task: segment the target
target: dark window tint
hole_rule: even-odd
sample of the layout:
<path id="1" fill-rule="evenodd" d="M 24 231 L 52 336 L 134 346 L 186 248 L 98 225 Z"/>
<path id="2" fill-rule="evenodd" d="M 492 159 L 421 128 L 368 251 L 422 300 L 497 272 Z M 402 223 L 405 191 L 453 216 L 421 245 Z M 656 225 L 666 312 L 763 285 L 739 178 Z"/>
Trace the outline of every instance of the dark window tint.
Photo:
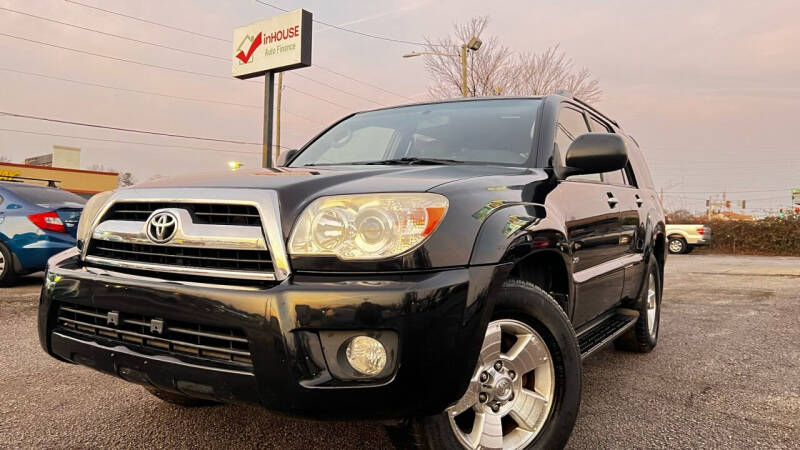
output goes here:
<path id="1" fill-rule="evenodd" d="M 573 141 L 582 134 L 590 132 L 582 112 L 571 108 L 563 108 L 560 113 L 556 132 L 554 153 L 560 158 L 561 165 L 565 165 L 566 152 Z M 573 181 L 579 180 L 584 181 L 602 182 L 600 174 L 586 174 L 582 175 L 574 175 L 567 178 Z"/>
<path id="2" fill-rule="evenodd" d="M 7 189 L 24 201 L 28 203 L 37 204 L 65 204 L 70 203 L 80 205 L 84 205 L 87 201 L 78 195 L 59 189 L 25 185 L 19 185 L 15 186 L 8 186 Z"/>

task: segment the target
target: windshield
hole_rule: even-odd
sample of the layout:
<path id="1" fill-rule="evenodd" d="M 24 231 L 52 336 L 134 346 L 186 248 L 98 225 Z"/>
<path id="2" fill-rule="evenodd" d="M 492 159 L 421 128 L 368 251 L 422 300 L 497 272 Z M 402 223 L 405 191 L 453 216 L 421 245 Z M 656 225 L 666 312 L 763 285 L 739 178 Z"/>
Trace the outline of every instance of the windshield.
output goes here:
<path id="1" fill-rule="evenodd" d="M 429 104 L 394 108 L 357 114 L 337 124 L 305 148 L 303 152 L 291 162 L 292 167 L 313 165 L 355 164 L 390 160 L 407 159 L 452 160 L 457 162 L 505 165 L 522 165 L 527 161 L 532 150 L 535 121 L 540 103 L 539 99 L 497 99 Z"/>
<path id="2" fill-rule="evenodd" d="M 73 206 L 80 209 L 87 201 L 83 198 L 70 192 L 59 189 L 27 185 L 6 186 L 6 188 L 24 201 L 32 204 L 47 205 L 54 205 Z"/>

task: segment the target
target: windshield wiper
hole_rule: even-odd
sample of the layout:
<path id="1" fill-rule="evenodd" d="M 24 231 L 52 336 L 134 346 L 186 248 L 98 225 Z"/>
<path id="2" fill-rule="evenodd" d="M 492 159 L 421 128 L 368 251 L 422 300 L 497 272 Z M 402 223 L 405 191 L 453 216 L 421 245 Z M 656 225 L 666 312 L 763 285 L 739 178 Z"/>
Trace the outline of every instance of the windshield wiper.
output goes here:
<path id="1" fill-rule="evenodd" d="M 390 159 L 360 163 L 366 165 L 437 165 L 460 164 L 464 162 L 462 161 L 447 159 L 413 157 L 412 157 L 403 157 L 405 158 Z"/>

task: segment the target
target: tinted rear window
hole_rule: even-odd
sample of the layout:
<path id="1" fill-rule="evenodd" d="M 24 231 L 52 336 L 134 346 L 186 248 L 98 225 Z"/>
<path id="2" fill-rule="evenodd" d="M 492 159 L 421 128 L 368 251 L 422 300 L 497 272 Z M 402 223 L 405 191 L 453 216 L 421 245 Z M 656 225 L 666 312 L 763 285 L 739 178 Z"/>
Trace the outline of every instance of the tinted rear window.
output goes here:
<path id="1" fill-rule="evenodd" d="M 17 196 L 23 201 L 34 204 L 52 204 L 75 203 L 81 205 L 86 203 L 85 199 L 75 194 L 60 189 L 32 186 L 19 185 L 17 186 L 5 186 L 8 190 Z"/>

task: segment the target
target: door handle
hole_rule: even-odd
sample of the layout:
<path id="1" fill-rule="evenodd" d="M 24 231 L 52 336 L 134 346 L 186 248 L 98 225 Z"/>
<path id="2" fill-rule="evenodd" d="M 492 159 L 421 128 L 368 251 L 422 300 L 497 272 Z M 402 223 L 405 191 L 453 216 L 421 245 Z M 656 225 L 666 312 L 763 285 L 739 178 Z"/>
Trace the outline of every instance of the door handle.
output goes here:
<path id="1" fill-rule="evenodd" d="M 635 202 L 637 206 L 638 207 L 640 208 L 643 204 L 643 200 L 640 198 L 638 194 L 635 197 Z"/>
<path id="2" fill-rule="evenodd" d="M 613 208 L 619 203 L 618 199 L 614 197 L 614 194 L 610 192 L 607 192 L 608 199 L 607 200 L 610 207 Z"/>

